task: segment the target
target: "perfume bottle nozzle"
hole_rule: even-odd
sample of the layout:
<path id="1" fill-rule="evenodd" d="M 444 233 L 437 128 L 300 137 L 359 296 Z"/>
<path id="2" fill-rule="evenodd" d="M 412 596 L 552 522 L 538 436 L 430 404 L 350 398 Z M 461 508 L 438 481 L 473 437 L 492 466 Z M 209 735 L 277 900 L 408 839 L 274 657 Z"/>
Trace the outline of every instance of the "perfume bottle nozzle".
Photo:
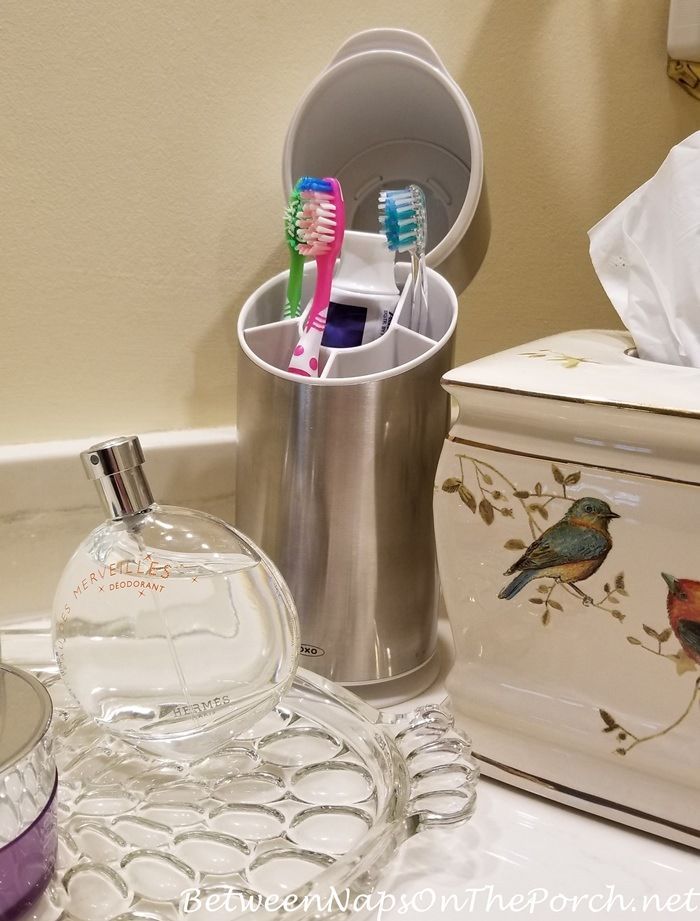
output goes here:
<path id="1" fill-rule="evenodd" d="M 153 496 L 142 466 L 145 460 L 138 436 L 119 436 L 97 444 L 80 454 L 87 477 L 94 480 L 103 504 L 111 517 L 116 519 L 146 511 L 153 503 Z"/>
<path id="2" fill-rule="evenodd" d="M 88 478 L 94 479 L 119 473 L 141 465 L 145 462 L 143 451 L 138 436 L 118 436 L 95 445 L 80 454 Z"/>

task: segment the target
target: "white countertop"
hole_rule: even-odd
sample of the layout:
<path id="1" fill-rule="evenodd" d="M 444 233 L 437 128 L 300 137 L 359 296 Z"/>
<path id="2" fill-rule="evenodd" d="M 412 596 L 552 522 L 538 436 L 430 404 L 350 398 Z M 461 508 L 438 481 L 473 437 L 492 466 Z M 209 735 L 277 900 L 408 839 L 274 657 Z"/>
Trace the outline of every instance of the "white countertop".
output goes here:
<path id="1" fill-rule="evenodd" d="M 700 884 L 697 852 L 570 809 L 483 777 L 479 784 L 477 809 L 470 822 L 458 828 L 423 831 L 407 841 L 385 870 L 369 902 L 352 915 L 359 921 L 401 921 L 533 917 L 540 921 L 564 917 L 581 919 L 620 918 L 632 913 L 655 919 L 700 917 Z M 451 660 L 451 637 L 447 620 L 440 623 L 441 673 L 431 688 L 408 701 L 387 709 L 393 712 L 408 712 L 421 704 L 445 700 L 444 680 Z"/>
<path id="2" fill-rule="evenodd" d="M 441 919 L 534 917 L 539 920 L 566 917 L 589 919 L 604 917 L 620 918 L 631 912 L 667 921 L 671 917 L 700 917 L 700 887 L 698 855 L 690 850 L 585 815 L 486 779 L 480 784 L 478 808 L 472 820 L 462 828 L 423 832 L 407 842 L 384 875 L 375 899 L 386 893 L 385 911 L 374 910 L 365 916 L 373 921 L 412 921 L 419 918 Z M 458 896 L 460 906 L 441 900 Z M 396 898 L 396 907 L 391 911 L 390 894 Z M 401 898 L 409 899 L 402 914 Z M 575 898 L 581 899 L 577 909 L 573 908 Z M 695 885 L 695 895 L 685 901 Z"/>
<path id="3" fill-rule="evenodd" d="M 406 921 L 446 919 L 535 917 L 538 921 L 566 917 L 579 919 L 622 918 L 631 913 L 657 919 L 700 917 L 700 864 L 697 852 L 551 802 L 483 777 L 479 785 L 477 810 L 469 823 L 459 828 L 425 831 L 406 842 L 385 873 L 374 896 L 374 909 L 356 915 L 364 921 Z M 434 686 L 414 700 L 391 709 L 403 712 L 423 703 L 445 700 L 444 678 L 450 662 L 449 624 L 441 621 L 441 649 L 446 665 Z"/>

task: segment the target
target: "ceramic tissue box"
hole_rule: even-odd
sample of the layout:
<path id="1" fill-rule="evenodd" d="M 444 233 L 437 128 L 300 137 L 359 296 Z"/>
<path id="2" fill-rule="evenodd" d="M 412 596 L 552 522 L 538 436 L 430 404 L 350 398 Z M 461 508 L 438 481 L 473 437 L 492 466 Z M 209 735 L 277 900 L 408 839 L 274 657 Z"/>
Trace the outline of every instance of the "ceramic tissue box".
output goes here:
<path id="1" fill-rule="evenodd" d="M 459 404 L 459 415 L 443 447 L 435 486 L 435 525 L 441 581 L 456 642 L 456 661 L 447 683 L 457 721 L 468 727 L 485 773 L 535 793 L 700 848 L 700 539 L 700 370 L 641 361 L 627 332 L 579 331 L 550 337 L 473 362 L 448 373 L 442 383 Z"/>

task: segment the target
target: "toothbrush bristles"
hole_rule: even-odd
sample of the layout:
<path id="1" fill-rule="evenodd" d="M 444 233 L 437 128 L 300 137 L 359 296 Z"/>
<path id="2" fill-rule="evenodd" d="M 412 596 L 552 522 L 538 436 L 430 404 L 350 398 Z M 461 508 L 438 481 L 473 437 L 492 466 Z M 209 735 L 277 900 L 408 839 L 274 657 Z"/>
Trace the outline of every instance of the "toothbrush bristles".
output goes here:
<path id="1" fill-rule="evenodd" d="M 380 228 L 387 240 L 388 248 L 394 251 L 411 251 L 419 255 L 424 252 L 426 240 L 426 210 L 424 193 L 417 185 L 411 185 L 407 188 L 395 190 L 381 190 L 379 194 L 379 218 Z"/>
<path id="2" fill-rule="evenodd" d="M 296 218 L 297 236 L 299 243 L 297 249 L 302 255 L 316 257 L 329 252 L 335 239 L 337 226 L 336 215 L 336 209 L 331 192 L 318 187 L 324 185 L 323 180 L 313 180 L 314 188 L 301 185 L 300 192 L 302 203 L 302 207 Z"/>

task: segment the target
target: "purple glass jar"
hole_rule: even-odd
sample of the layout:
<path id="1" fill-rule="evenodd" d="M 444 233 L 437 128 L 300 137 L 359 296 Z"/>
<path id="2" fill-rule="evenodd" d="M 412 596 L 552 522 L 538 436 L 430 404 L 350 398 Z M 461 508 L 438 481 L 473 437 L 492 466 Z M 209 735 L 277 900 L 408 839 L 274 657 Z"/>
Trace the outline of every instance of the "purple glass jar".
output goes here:
<path id="1" fill-rule="evenodd" d="M 14 667 L 0 665 L 0 921 L 10 921 L 19 915 L 43 892 L 53 873 L 57 849 L 56 799 L 57 777 L 49 732 L 52 713 L 51 699 L 43 685 L 32 676 Z"/>

